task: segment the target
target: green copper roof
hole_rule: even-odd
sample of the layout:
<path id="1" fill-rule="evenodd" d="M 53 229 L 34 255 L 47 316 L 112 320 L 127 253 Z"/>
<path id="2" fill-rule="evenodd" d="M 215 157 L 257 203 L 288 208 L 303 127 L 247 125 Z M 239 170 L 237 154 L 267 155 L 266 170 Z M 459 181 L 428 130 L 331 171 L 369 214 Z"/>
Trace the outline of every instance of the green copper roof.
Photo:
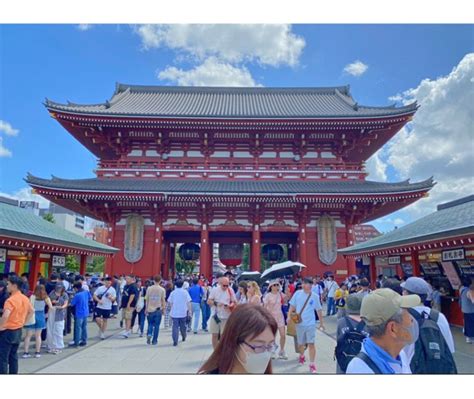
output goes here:
<path id="1" fill-rule="evenodd" d="M 21 240 L 27 240 L 61 246 L 70 247 L 82 250 L 107 254 L 114 253 L 120 250 L 86 238 L 66 230 L 28 211 L 18 207 L 2 203 L 0 203 L 0 236 Z"/>
<path id="2" fill-rule="evenodd" d="M 429 241 L 468 234 L 474 234 L 474 195 L 439 206 L 437 211 L 411 223 L 375 238 L 359 244 L 339 250 L 340 253 L 348 255 L 361 254 L 368 252 Z"/>

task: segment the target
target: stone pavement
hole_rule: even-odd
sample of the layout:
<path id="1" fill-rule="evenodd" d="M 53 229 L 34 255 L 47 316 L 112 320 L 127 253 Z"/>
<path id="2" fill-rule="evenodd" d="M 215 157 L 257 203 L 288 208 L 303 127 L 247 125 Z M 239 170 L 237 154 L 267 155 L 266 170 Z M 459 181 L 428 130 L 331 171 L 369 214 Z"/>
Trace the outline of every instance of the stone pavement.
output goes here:
<path id="1" fill-rule="evenodd" d="M 96 323 L 89 322 L 89 342 L 87 347 L 75 349 L 65 348 L 61 354 L 57 355 L 44 354 L 40 359 L 20 359 L 20 373 L 56 374 L 61 373 L 86 374 L 105 373 L 109 374 L 126 373 L 151 374 L 155 373 L 190 374 L 196 373 L 200 366 L 210 355 L 212 351 L 210 334 L 200 331 L 198 335 L 190 334 L 185 342 L 180 342 L 178 346 L 173 348 L 170 329 L 161 328 L 157 346 L 146 345 L 145 338 L 139 338 L 138 334 L 133 334 L 128 340 L 119 336 L 120 329 L 117 320 L 111 320 L 106 340 L 102 341 L 98 339 Z M 336 319 L 334 315 L 325 319 L 327 331 L 323 333 L 318 330 L 316 340 L 317 352 L 316 363 L 319 374 L 335 374 L 335 362 L 333 358 L 335 343 Z M 453 331 L 455 338 L 457 351 L 455 357 L 460 373 L 474 373 L 474 345 L 466 344 L 461 330 L 454 327 Z M 293 338 L 287 337 L 286 350 L 290 360 L 273 360 L 274 372 L 280 374 L 307 373 L 309 367 L 297 365 L 297 355 L 294 350 Z M 70 337 L 66 337 L 65 342 L 69 341 Z"/>

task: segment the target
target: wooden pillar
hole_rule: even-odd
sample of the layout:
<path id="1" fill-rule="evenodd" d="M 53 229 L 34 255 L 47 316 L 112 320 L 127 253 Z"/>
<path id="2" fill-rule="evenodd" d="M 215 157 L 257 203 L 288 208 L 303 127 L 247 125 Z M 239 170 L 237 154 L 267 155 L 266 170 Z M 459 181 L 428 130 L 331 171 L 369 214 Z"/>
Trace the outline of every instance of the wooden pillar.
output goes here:
<path id="1" fill-rule="evenodd" d="M 354 226 L 350 224 L 346 224 L 346 246 L 350 246 L 354 245 L 355 241 L 354 236 Z M 349 276 L 356 274 L 356 267 L 355 258 L 351 257 L 346 257 L 346 264 L 348 275 Z"/>
<path id="2" fill-rule="evenodd" d="M 260 271 L 261 265 L 261 236 L 259 227 L 258 223 L 253 226 L 252 234 L 251 253 L 251 264 L 250 271 Z"/>
<path id="3" fill-rule="evenodd" d="M 174 243 L 170 243 L 170 258 L 169 256 L 170 262 L 169 260 L 170 270 L 172 278 L 175 278 L 176 276 L 176 267 L 175 262 L 176 248 L 176 244 Z"/>
<path id="4" fill-rule="evenodd" d="M 207 224 L 201 224 L 200 251 L 200 273 L 204 274 L 205 277 L 210 280 L 212 276 L 213 270 L 211 259 L 211 251 L 209 239 L 209 233 Z"/>
<path id="5" fill-rule="evenodd" d="M 83 276 L 86 272 L 87 259 L 87 255 L 83 254 L 84 255 L 80 255 L 80 265 L 79 274 Z"/>
<path id="6" fill-rule="evenodd" d="M 110 224 L 109 228 L 108 229 L 108 237 L 107 241 L 109 246 L 115 247 L 115 232 L 116 228 L 115 225 L 116 221 L 114 219 Z M 105 272 L 108 276 L 112 276 L 114 273 L 113 263 L 114 261 L 114 256 L 111 256 L 106 258 L 105 265 Z"/>
<path id="7" fill-rule="evenodd" d="M 370 283 L 372 288 L 375 289 L 375 282 L 377 278 L 376 264 L 375 257 L 376 256 L 370 256 L 370 264 L 369 269 Z"/>
<path id="8" fill-rule="evenodd" d="M 170 250 L 170 244 L 167 240 L 163 240 L 164 242 L 164 260 L 163 262 L 164 266 L 162 272 L 163 278 L 165 279 L 169 279 L 169 270 Z"/>
<path id="9" fill-rule="evenodd" d="M 162 225 L 161 220 L 157 219 L 155 222 L 154 235 L 153 251 L 152 260 L 152 275 L 162 274 L 161 266 L 162 264 Z"/>
<path id="10" fill-rule="evenodd" d="M 307 246 L 306 239 L 306 228 L 305 224 L 300 224 L 299 231 L 298 239 L 299 241 L 299 262 L 307 266 L 307 257 L 306 244 Z"/>
<path id="11" fill-rule="evenodd" d="M 40 271 L 41 266 L 41 262 L 40 253 L 39 249 L 34 249 L 32 254 L 31 265 L 29 273 L 29 281 L 30 291 L 34 291 L 35 288 L 37 283 L 37 276 Z"/>
<path id="12" fill-rule="evenodd" d="M 418 251 L 414 250 L 412 251 L 411 252 L 411 263 L 413 271 L 413 276 L 418 277 L 421 275 L 420 268 L 419 256 Z"/>

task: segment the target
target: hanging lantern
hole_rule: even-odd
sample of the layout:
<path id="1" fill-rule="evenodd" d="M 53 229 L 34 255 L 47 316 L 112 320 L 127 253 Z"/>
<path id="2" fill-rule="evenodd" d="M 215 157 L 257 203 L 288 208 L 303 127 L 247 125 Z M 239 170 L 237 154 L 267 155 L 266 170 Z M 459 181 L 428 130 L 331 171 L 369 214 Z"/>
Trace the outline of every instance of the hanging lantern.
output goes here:
<path id="1" fill-rule="evenodd" d="M 179 255 L 183 260 L 188 261 L 194 261 L 198 259 L 199 259 L 200 253 L 200 246 L 194 243 L 186 243 L 182 245 L 181 245 L 178 251 Z"/>
<path id="2" fill-rule="evenodd" d="M 282 246 L 278 244 L 267 244 L 263 246 L 262 251 L 263 258 L 265 261 L 272 262 L 277 262 L 282 259 L 284 255 L 284 251 Z"/>
<path id="3" fill-rule="evenodd" d="M 235 267 L 241 264 L 243 255 L 243 244 L 219 244 L 219 258 L 222 263 L 227 267 Z"/>

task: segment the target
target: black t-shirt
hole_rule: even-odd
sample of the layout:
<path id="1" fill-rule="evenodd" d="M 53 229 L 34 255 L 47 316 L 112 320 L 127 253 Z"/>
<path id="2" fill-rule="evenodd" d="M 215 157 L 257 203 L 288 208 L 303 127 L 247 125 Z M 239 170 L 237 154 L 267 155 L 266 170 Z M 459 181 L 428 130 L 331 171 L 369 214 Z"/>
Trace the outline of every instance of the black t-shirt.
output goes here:
<path id="1" fill-rule="evenodd" d="M 57 280 L 55 281 L 50 281 L 46 283 L 45 288 L 46 292 L 48 295 L 53 291 L 54 291 L 56 286 L 58 282 Z"/>
<path id="2" fill-rule="evenodd" d="M 122 308 L 126 308 L 128 304 L 129 298 L 132 294 L 133 295 L 135 296 L 130 305 L 130 307 L 135 308 L 138 300 L 139 292 L 135 284 L 131 284 L 129 285 L 125 285 L 122 295 L 121 306 Z"/>

